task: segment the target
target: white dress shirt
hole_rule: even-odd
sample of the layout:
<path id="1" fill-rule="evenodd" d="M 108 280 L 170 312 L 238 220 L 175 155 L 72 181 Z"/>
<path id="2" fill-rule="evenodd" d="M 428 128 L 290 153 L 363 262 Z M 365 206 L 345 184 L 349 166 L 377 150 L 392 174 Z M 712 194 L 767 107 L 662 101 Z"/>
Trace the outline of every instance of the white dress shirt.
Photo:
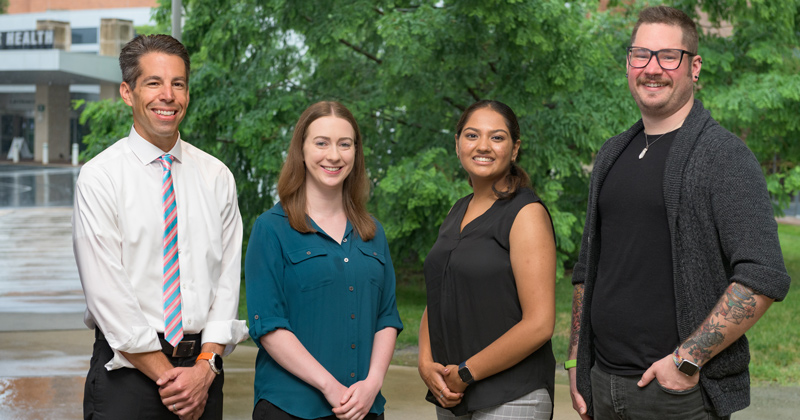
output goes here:
<path id="1" fill-rule="evenodd" d="M 163 249 L 162 168 L 157 159 L 164 152 L 144 139 L 132 128 L 128 137 L 121 139 L 83 166 L 76 185 L 73 220 L 73 239 L 74 251 L 87 305 L 84 321 L 89 328 L 100 328 L 116 356 L 104 366 L 109 370 L 133 366 L 119 352 L 140 353 L 160 350 L 161 346 L 156 333 L 164 331 L 163 296 Z M 181 278 L 182 314 L 184 334 L 202 333 L 202 341 L 226 345 L 225 355 L 248 336 L 246 321 L 237 319 L 240 284 L 242 227 L 233 175 L 222 162 L 179 138 L 170 153 L 173 157 L 172 174 L 177 206 L 179 263 Z"/>

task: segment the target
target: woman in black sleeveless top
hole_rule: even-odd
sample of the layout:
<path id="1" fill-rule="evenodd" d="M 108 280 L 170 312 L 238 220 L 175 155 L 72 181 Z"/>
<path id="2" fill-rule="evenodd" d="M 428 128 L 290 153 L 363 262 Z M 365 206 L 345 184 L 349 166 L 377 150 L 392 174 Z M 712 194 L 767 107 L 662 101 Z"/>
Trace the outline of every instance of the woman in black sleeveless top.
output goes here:
<path id="1" fill-rule="evenodd" d="M 472 105 L 462 114 L 456 129 L 456 152 L 469 177 L 474 193 L 457 201 L 440 228 L 438 239 L 426 259 L 424 267 L 427 289 L 427 307 L 421 322 L 419 342 L 419 373 L 429 389 L 426 399 L 436 404 L 438 419 L 552 419 L 555 361 L 550 343 L 555 321 L 555 285 L 556 255 L 553 226 L 548 211 L 531 189 L 528 176 L 516 163 L 520 145 L 520 129 L 515 115 L 509 107 L 497 101 L 482 101 Z"/>

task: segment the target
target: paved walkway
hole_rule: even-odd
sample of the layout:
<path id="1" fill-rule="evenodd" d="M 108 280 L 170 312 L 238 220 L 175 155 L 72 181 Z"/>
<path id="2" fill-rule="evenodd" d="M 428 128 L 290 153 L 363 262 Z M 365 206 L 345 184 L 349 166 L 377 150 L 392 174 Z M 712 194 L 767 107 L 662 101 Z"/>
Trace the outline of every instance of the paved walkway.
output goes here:
<path id="1" fill-rule="evenodd" d="M 82 323 L 82 315 L 85 305 L 72 254 L 70 231 L 71 209 L 66 207 L 46 208 L 0 208 L 0 340 L 0 419 L 80 419 L 84 377 L 91 354 L 93 335 Z M 425 388 L 414 367 L 391 366 L 383 390 L 387 400 L 386 419 L 436 419 L 432 407 L 423 400 Z M 226 358 L 225 419 L 250 419 L 253 401 L 253 368 L 256 351 L 254 346 L 240 345 L 232 355 Z M 752 407 L 733 416 L 734 420 L 755 419 L 786 420 L 798 418 L 800 408 L 800 387 L 762 387 L 754 389 Z M 555 420 L 578 419 L 572 410 L 564 373 L 560 370 L 557 375 Z"/>

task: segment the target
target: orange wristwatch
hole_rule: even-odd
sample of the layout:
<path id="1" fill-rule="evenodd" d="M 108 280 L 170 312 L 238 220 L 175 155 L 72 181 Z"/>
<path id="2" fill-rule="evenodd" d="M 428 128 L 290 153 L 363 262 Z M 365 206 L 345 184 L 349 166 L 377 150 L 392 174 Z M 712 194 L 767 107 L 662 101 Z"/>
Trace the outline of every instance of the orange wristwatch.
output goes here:
<path id="1" fill-rule="evenodd" d="M 207 360 L 209 364 L 212 371 L 218 376 L 222 371 L 223 366 L 223 362 L 221 356 L 215 353 L 211 352 L 204 352 L 197 357 L 196 362 L 202 360 Z"/>

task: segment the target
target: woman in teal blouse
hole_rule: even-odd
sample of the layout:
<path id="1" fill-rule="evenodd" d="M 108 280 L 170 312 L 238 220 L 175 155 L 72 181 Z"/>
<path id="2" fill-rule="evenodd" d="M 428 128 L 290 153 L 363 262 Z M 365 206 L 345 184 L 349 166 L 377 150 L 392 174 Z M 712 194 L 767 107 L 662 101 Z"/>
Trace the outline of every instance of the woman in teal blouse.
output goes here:
<path id="1" fill-rule="evenodd" d="M 395 276 L 384 231 L 381 226 L 366 210 L 366 200 L 369 187 L 360 132 L 354 117 L 344 106 L 335 102 L 319 102 L 309 107 L 298 120 L 278 183 L 279 203 L 258 218 L 251 234 L 245 260 L 246 289 L 250 335 L 259 347 L 256 363 L 254 419 L 382 419 L 385 401 L 380 391 L 393 351 L 397 335 L 402 329 L 395 298 Z"/>

